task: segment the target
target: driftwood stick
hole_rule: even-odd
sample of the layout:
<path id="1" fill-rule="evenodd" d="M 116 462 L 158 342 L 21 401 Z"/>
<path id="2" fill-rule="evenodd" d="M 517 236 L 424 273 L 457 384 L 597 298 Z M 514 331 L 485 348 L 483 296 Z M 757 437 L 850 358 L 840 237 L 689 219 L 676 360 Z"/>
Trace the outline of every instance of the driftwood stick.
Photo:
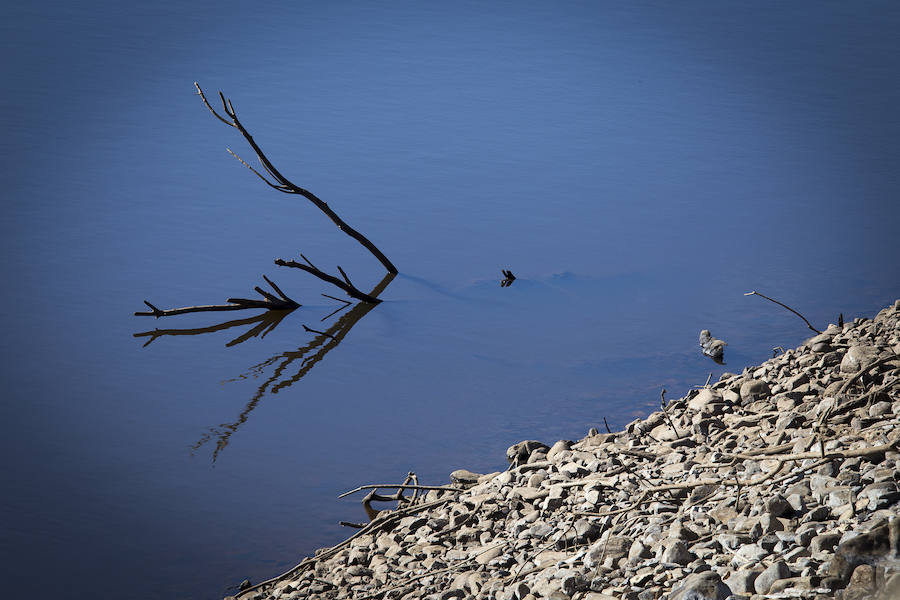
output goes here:
<path id="1" fill-rule="evenodd" d="M 802 319 L 811 330 L 819 334 L 823 333 L 814 327 L 812 325 L 803 315 L 792 308 L 774 299 L 755 291 L 752 291 L 744 294 L 745 296 L 756 295 L 764 298 L 785 308 L 796 315 Z"/>
<path id="2" fill-rule="evenodd" d="M 898 447 L 898 442 L 896 441 L 891 443 L 875 446 L 854 449 L 842 450 L 835 450 L 827 452 L 823 456 L 821 452 L 817 451 L 808 451 L 802 453 L 777 455 L 764 455 L 764 459 L 783 461 L 795 461 L 807 459 L 826 459 L 862 457 L 883 454 Z M 729 455 L 729 456 L 744 460 L 749 459 L 757 460 L 763 457 L 759 455 L 754 455 L 738 453 Z"/>
<path id="3" fill-rule="evenodd" d="M 137 316 L 152 316 L 156 318 L 196 312 L 213 312 L 250 309 L 283 310 L 293 310 L 301 305 L 285 295 L 271 280 L 263 276 L 266 280 L 279 294 L 281 298 L 277 297 L 257 286 L 253 289 L 263 296 L 263 300 L 237 298 L 229 298 L 225 301 L 229 304 L 193 306 L 162 310 L 145 300 L 144 303 L 152 310 L 148 311 L 138 311 L 133 314 Z"/>
<path id="4" fill-rule="evenodd" d="M 397 269 L 385 255 L 368 239 L 345 222 L 323 201 L 307 190 L 296 185 L 281 174 L 273 165 L 238 119 L 233 103 L 225 98 L 224 93 L 218 92 L 222 103 L 223 109 L 228 118 L 223 117 L 211 106 L 199 84 L 195 82 L 195 87 L 204 104 L 216 118 L 231 127 L 236 128 L 253 150 L 264 169 L 275 182 L 271 181 L 242 160 L 241 161 L 271 187 L 285 193 L 301 195 L 311 202 L 329 218 L 337 227 L 366 248 L 391 273 L 398 273 Z"/>
<path id="5" fill-rule="evenodd" d="M 661 408 L 664 415 L 674 433 L 677 439 L 681 437 L 678 430 L 675 426 L 673 422 L 666 409 L 665 393 L 668 391 L 664 388 L 661 391 Z"/>
<path id="6" fill-rule="evenodd" d="M 420 490 L 434 490 L 460 492 L 466 491 L 465 489 L 452 487 L 453 486 L 429 486 L 406 484 L 371 484 L 357 487 L 338 496 L 339 499 L 363 490 L 370 489 L 390 488 Z"/>
<path id="7" fill-rule="evenodd" d="M 823 413 L 818 422 L 819 426 L 824 425 L 830 417 L 836 414 L 840 414 L 853 409 L 861 405 L 856 401 L 848 401 L 838 406 L 837 403 L 855 382 L 862 378 L 866 373 L 887 363 L 900 360 L 900 355 L 895 355 L 880 359 L 869 365 L 862 368 L 843 383 L 841 387 L 835 395 L 835 403 L 827 410 Z M 868 393 L 862 397 L 863 403 Z"/>

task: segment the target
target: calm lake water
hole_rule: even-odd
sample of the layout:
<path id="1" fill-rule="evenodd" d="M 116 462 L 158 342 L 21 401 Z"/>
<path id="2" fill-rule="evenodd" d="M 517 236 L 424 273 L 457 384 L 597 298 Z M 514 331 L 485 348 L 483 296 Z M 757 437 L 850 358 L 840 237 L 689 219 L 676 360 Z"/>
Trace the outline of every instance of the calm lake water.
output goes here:
<path id="1" fill-rule="evenodd" d="M 839 316 L 870 316 L 900 295 L 900 148 L 900 7 L 892 2 L 564 2 L 237 3 L 225 2 L 82 2 L 6 3 L 0 30 L 3 88 L 0 94 L 4 331 L 0 562 L 6 592 L 29 597 L 218 598 L 243 579 L 265 580 L 349 534 L 336 523 L 364 519 L 358 498 L 335 499 L 359 484 L 397 482 L 413 469 L 423 483 L 443 484 L 457 467 L 486 472 L 505 468 L 504 449 L 521 439 L 577 439 L 606 419 L 617 428 L 658 406 L 661 387 L 674 399 L 707 379 L 767 359 L 773 346 L 795 346 L 812 333 L 788 311 L 744 293 L 754 289 L 790 304 L 822 328 Z M 223 150 L 252 158 L 240 135 L 212 118 L 193 91 L 195 79 L 211 94 L 223 89 L 258 142 L 286 176 L 320 196 L 382 249 L 400 269 L 376 308 L 340 308 L 337 289 L 271 261 L 304 254 L 326 271 L 341 265 L 359 288 L 372 289 L 385 275 L 380 264 L 303 199 L 271 191 Z M 263 320 L 257 311 L 193 314 L 157 320 L 132 316 L 145 299 L 165 309 L 252 296 L 264 273 L 304 306 L 280 320 Z M 703 327 L 729 342 L 723 367 L 700 356 L 696 336 Z M 501 269 L 511 269 L 519 280 L 503 289 Z"/>

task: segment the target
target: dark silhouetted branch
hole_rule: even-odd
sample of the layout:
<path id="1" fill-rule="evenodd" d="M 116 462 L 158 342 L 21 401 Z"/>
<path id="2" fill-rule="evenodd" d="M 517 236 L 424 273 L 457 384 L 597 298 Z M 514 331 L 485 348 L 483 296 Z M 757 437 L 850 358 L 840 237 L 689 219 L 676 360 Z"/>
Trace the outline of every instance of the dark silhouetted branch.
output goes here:
<path id="1" fill-rule="evenodd" d="M 268 177 L 259 172 L 229 149 L 230 153 L 272 188 L 284 193 L 301 195 L 311 202 L 318 208 L 341 230 L 361 244 L 375 256 L 390 273 L 398 273 L 397 269 L 385 255 L 368 239 L 345 222 L 323 201 L 307 190 L 296 185 L 281 174 L 273 165 L 238 119 L 233 103 L 219 91 L 219 95 L 226 118 L 217 112 L 209 103 L 198 83 L 194 84 L 204 104 L 215 117 L 227 125 L 237 129 L 253 150 Z"/>
<path id="2" fill-rule="evenodd" d="M 301 305 L 285 295 L 271 280 L 264 276 L 263 277 L 277 293 L 277 297 L 257 286 L 253 289 L 265 298 L 261 300 L 254 299 L 232 298 L 227 299 L 228 304 L 194 306 L 162 310 L 145 300 L 144 303 L 152 310 L 148 311 L 138 311 L 133 314 L 137 316 L 152 316 L 156 318 L 196 312 L 212 312 L 251 309 L 260 309 L 286 311 L 297 309 Z"/>
<path id="3" fill-rule="evenodd" d="M 774 299 L 755 291 L 752 291 L 744 294 L 746 296 L 757 295 L 766 299 L 785 308 L 796 315 L 802 319 L 811 330 L 817 333 L 821 334 L 822 332 L 811 325 L 810 323 L 803 315 L 792 308 Z"/>
<path id="4" fill-rule="evenodd" d="M 377 298 L 363 292 L 351 284 L 343 270 L 339 266 L 338 269 L 344 277 L 343 281 L 333 276 L 318 269 L 303 257 L 307 264 L 304 264 L 293 260 L 275 259 L 275 265 L 297 268 L 307 272 L 322 280 L 332 284 L 343 290 L 350 296 L 359 300 L 372 304 L 377 304 L 382 301 Z"/>

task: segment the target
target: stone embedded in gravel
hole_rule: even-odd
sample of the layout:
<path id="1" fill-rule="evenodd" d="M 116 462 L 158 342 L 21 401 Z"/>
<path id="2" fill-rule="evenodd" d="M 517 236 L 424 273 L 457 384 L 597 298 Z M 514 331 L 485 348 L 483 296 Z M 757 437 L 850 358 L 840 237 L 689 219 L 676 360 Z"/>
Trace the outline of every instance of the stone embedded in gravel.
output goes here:
<path id="1" fill-rule="evenodd" d="M 790 503 L 780 494 L 777 494 L 765 500 L 764 507 L 765 512 L 775 517 L 780 517 L 786 514 L 792 510 Z"/>
<path id="2" fill-rule="evenodd" d="M 754 402 L 768 398 L 771 392 L 769 386 L 765 381 L 757 379 L 751 379 L 744 382 L 740 388 L 740 397 L 743 405 L 747 405 Z"/>
<path id="3" fill-rule="evenodd" d="M 673 564 L 686 565 L 693 561 L 697 557 L 689 551 L 687 546 L 684 541 L 668 538 L 663 542 L 662 551 L 659 558 L 660 562 Z"/>
<path id="4" fill-rule="evenodd" d="M 765 550 L 756 544 L 746 544 L 748 545 L 741 546 L 734 554 L 731 559 L 731 564 L 736 567 L 741 567 L 746 565 L 753 564 L 770 554 Z"/>
<path id="5" fill-rule="evenodd" d="M 644 559 L 652 558 L 654 555 L 652 551 L 649 547 L 639 540 L 634 540 L 629 550 L 627 555 L 629 562 L 635 563 L 640 562 Z"/>
<path id="6" fill-rule="evenodd" d="M 840 371 L 846 373 L 854 373 L 874 362 L 878 356 L 878 350 L 872 346 L 866 345 L 852 345 L 846 352 L 840 364 Z"/>
<path id="7" fill-rule="evenodd" d="M 673 591 L 669 596 L 669 600 L 725 600 L 734 593 L 727 584 L 723 582 L 717 573 L 710 571 L 699 573 L 688 575 L 680 584 L 673 587 Z"/>
<path id="8" fill-rule="evenodd" d="M 506 454 L 508 462 L 515 465 L 526 463 L 533 452 L 540 450 L 549 450 L 549 447 L 544 443 L 534 440 L 526 440 L 513 445 L 508 448 Z"/>
<path id="9" fill-rule="evenodd" d="M 876 590 L 876 574 L 875 570 L 871 565 L 863 564 L 855 568 L 845 589 L 842 598 L 845 600 L 862 600 L 870 598 Z"/>
<path id="10" fill-rule="evenodd" d="M 734 594 L 751 594 L 755 592 L 754 583 L 756 579 L 762 571 L 761 567 L 760 569 L 740 569 L 730 572 L 725 582 Z"/>
<path id="11" fill-rule="evenodd" d="M 474 473 L 465 469 L 460 469 L 453 471 L 450 475 L 450 479 L 453 484 L 475 484 L 481 476 L 480 474 Z"/>
<path id="12" fill-rule="evenodd" d="M 779 580 L 791 577 L 791 572 L 786 563 L 782 559 L 774 562 L 761 573 L 759 574 L 754 583 L 754 588 L 757 594 L 767 594 L 774 583 Z"/>
<path id="13" fill-rule="evenodd" d="M 897 484 L 891 481 L 884 481 L 876 483 L 870 484 L 857 494 L 857 498 L 868 501 L 868 509 L 872 511 L 895 504 L 900 498 L 900 491 Z"/>
<path id="14" fill-rule="evenodd" d="M 847 581 L 855 567 L 861 564 L 883 562 L 897 559 L 900 548 L 900 518 L 893 518 L 888 521 L 882 522 L 867 532 L 854 537 L 839 544 L 834 553 L 830 568 L 830 575 L 839 578 L 843 581 Z"/>
<path id="15" fill-rule="evenodd" d="M 700 390 L 692 399 L 688 401 L 687 407 L 691 410 L 698 412 L 703 412 L 712 404 L 724 401 L 722 395 L 719 391 L 706 388 Z"/>

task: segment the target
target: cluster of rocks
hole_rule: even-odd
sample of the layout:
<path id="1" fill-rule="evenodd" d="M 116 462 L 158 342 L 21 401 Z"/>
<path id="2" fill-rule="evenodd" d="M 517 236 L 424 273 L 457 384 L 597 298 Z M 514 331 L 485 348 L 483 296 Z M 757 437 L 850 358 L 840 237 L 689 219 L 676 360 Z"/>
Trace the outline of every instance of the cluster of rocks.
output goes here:
<path id="1" fill-rule="evenodd" d="M 521 442 L 508 450 L 509 470 L 483 475 L 458 470 L 451 475 L 452 485 L 383 513 L 343 544 L 320 551 L 283 575 L 240 592 L 240 599 L 350 598 L 361 599 L 391 598 L 531 600 L 540 598 L 598 600 L 707 600 L 779 598 L 900 599 L 900 428 L 900 300 L 871 320 L 858 319 L 841 327 L 833 326 L 801 345 L 740 374 L 728 374 L 615 433 L 591 432 L 581 441 Z"/>

